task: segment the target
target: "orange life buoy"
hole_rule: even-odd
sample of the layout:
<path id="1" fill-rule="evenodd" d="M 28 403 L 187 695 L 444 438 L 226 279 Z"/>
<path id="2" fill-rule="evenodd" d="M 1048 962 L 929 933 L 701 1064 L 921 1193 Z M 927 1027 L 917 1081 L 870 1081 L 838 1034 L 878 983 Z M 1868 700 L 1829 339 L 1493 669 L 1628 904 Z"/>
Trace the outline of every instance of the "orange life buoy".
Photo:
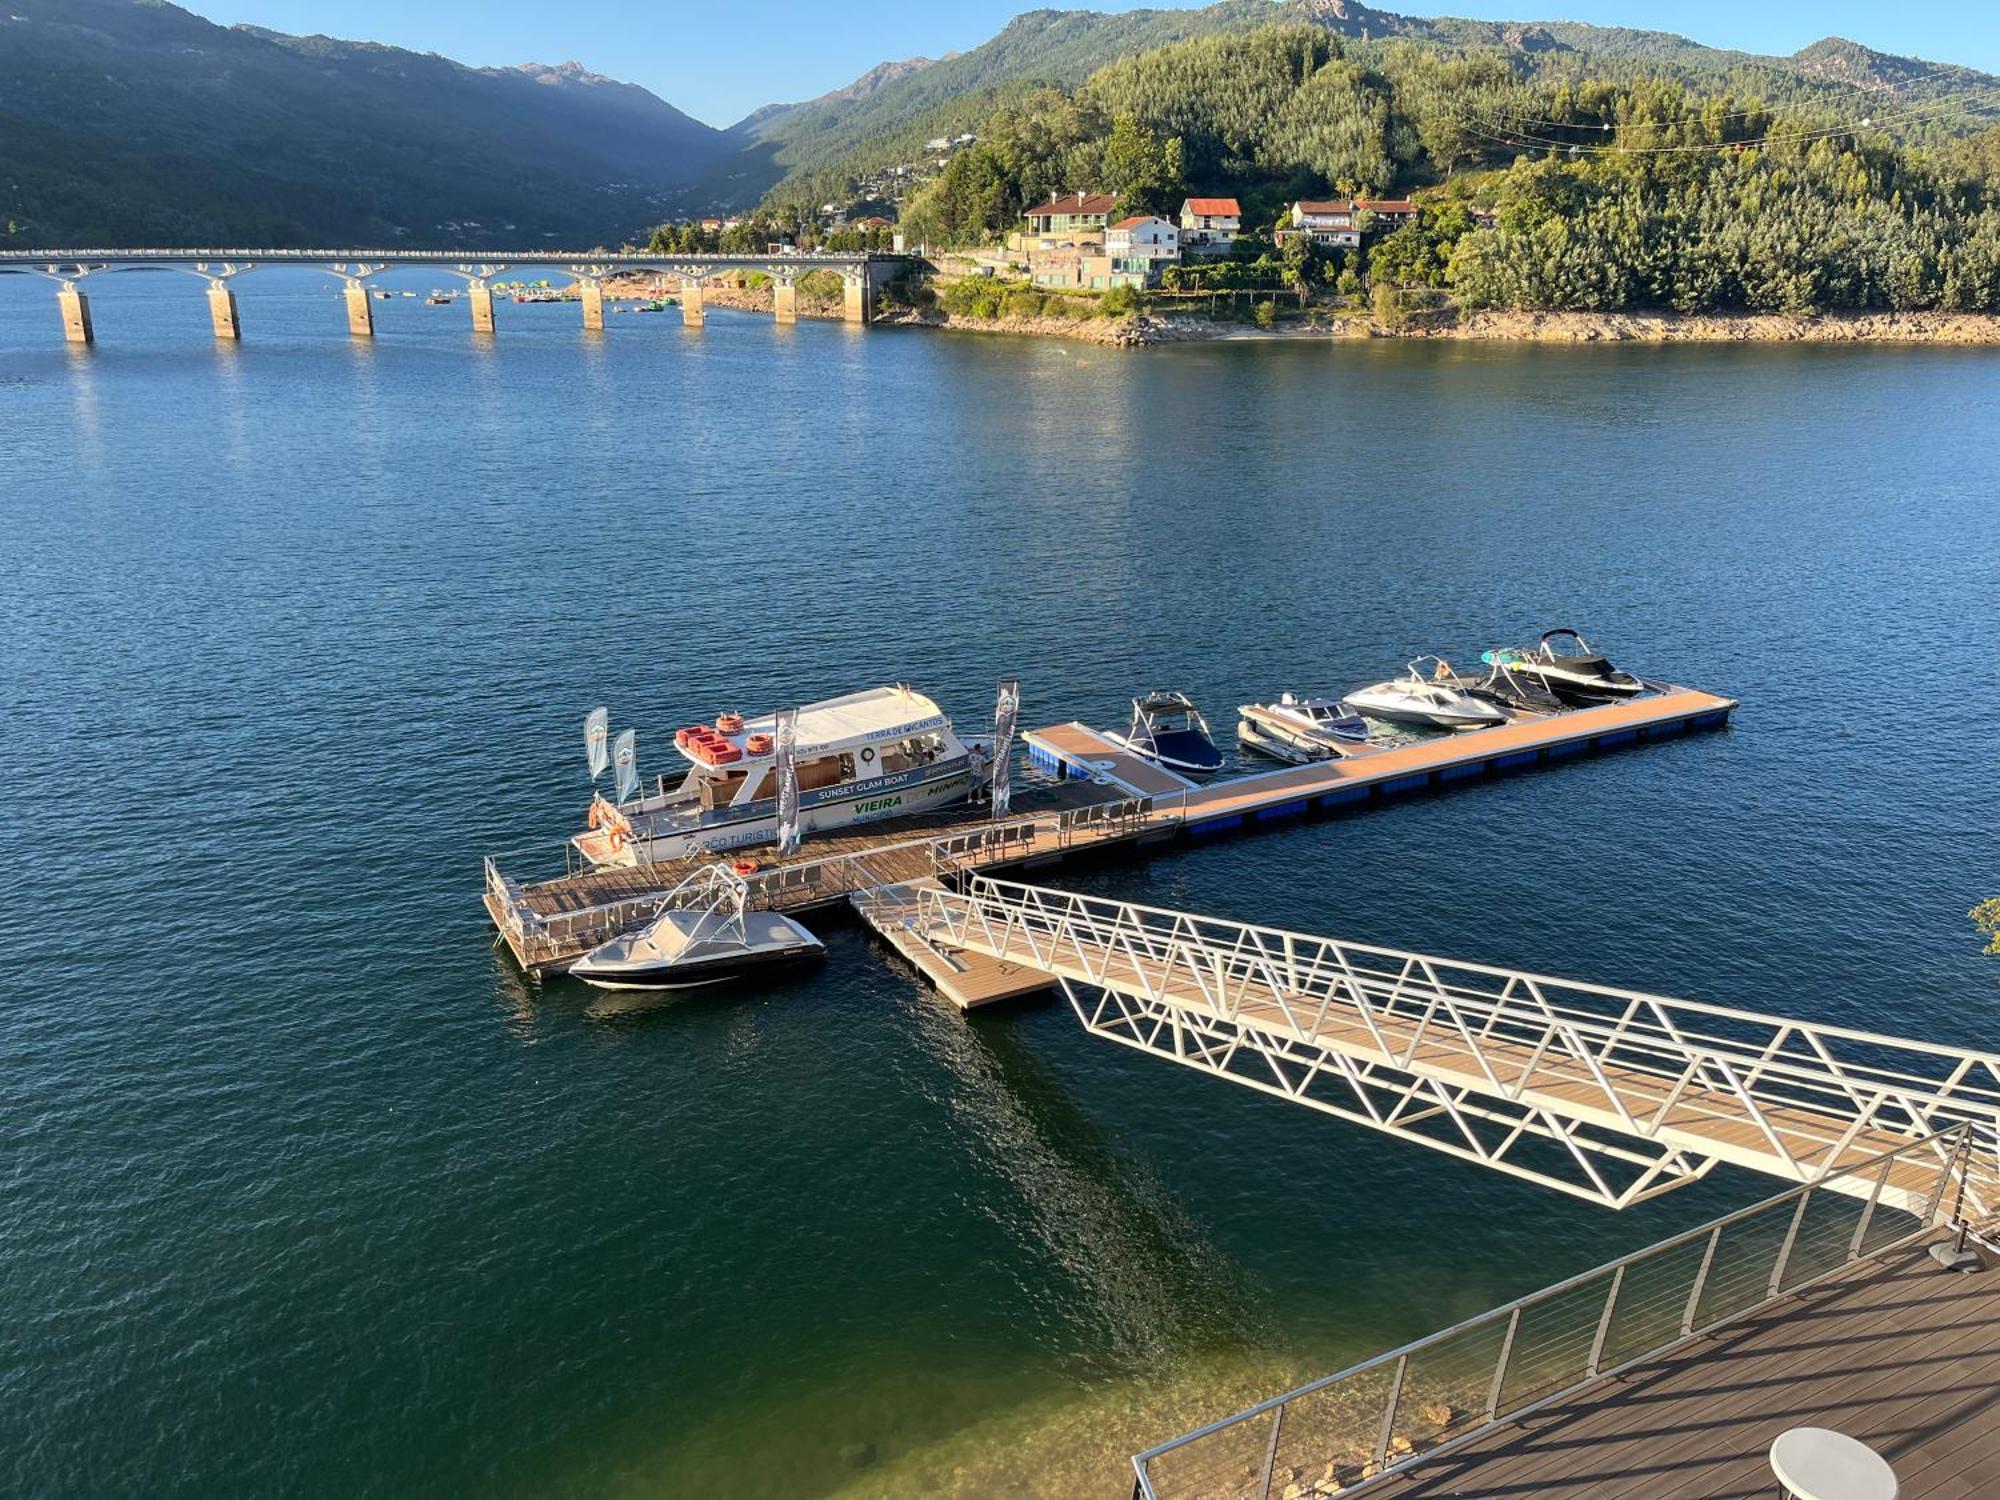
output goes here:
<path id="1" fill-rule="evenodd" d="M 741 713 L 725 712 L 717 716 L 715 727 L 722 734 L 734 734 L 743 731 L 745 721 Z"/>
<path id="2" fill-rule="evenodd" d="M 734 873 L 740 876 L 746 876 L 756 873 L 760 867 L 759 862 L 753 858 L 745 857 L 734 860 L 731 867 Z"/>
<path id="3" fill-rule="evenodd" d="M 774 743 L 772 735 L 764 733 L 756 733 L 747 737 L 744 748 L 751 755 L 761 755 L 769 753 L 773 748 Z"/>
<path id="4" fill-rule="evenodd" d="M 614 826 L 610 831 L 609 838 L 609 845 L 613 852 L 622 851 L 626 844 L 626 835 L 623 828 Z"/>

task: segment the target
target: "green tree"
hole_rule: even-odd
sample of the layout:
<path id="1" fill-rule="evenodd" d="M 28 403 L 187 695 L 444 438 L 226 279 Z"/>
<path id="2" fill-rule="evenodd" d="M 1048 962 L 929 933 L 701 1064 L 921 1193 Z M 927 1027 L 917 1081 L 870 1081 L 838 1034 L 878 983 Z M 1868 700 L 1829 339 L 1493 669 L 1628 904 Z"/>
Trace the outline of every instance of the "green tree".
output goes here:
<path id="1" fill-rule="evenodd" d="M 2000 898 L 1984 900 L 1970 910 L 1969 915 L 1977 930 L 1988 939 L 1984 952 L 1989 955 L 2000 956 Z"/>

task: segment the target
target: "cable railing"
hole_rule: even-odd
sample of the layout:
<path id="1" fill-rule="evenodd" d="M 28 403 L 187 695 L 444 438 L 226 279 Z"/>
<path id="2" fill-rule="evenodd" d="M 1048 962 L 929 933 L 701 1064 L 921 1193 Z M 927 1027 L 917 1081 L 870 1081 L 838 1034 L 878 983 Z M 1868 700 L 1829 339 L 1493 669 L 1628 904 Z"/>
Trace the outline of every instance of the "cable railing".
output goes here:
<path id="1" fill-rule="evenodd" d="M 1264 1402 L 1134 1456 L 1134 1500 L 1300 1500 L 1351 1495 L 1460 1447 L 1500 1423 L 1513 1422 L 1869 1260 L 1911 1243 L 1955 1216 L 1955 1203 L 1976 1155 L 1969 1123 L 1845 1169 L 1834 1179 L 1797 1187 Z M 1925 1172 L 1926 1190 L 1913 1201 L 1899 1201 L 1883 1189 L 1914 1167 Z"/>

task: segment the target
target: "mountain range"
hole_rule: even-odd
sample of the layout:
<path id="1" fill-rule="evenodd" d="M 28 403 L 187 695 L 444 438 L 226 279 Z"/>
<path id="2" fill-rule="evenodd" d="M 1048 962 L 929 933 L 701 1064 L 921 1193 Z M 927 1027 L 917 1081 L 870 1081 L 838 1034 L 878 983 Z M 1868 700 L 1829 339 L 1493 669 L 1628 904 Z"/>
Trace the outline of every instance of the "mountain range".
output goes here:
<path id="1" fill-rule="evenodd" d="M 975 129 L 992 110 L 1040 85 L 1075 85 L 1109 62 L 1173 41 L 1294 20 L 1324 27 L 1364 50 L 1395 38 L 1438 47 L 1501 49 L 1527 74 L 1639 69 L 1702 84 L 1922 98 L 1997 81 L 1973 70 L 1933 65 L 1830 38 L 1783 59 L 1710 48 L 1668 33 L 1560 22 L 1482 22 L 1402 16 L 1342 0 L 1229 0 L 1195 11 L 1029 11 L 966 53 L 885 62 L 847 85 L 806 102 L 766 106 L 723 130 L 697 121 L 642 87 L 600 76 L 575 63 L 484 69 L 388 46 L 214 24 L 163 0 L 6 0 L 0 33 L 0 245 L 168 244 L 578 247 L 625 242 L 664 218 L 773 200 L 818 201 L 858 174 L 919 155 L 925 139 Z"/>

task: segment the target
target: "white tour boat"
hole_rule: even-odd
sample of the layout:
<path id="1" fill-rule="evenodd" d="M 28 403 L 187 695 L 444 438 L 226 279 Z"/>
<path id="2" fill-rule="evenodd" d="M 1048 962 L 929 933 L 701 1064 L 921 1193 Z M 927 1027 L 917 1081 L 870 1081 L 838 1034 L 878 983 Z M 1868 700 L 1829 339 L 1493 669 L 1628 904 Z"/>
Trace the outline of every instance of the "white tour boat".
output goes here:
<path id="1" fill-rule="evenodd" d="M 794 756 L 801 832 L 822 831 L 878 819 L 915 813 L 965 800 L 975 788 L 975 760 L 935 701 L 898 683 L 803 706 L 798 709 Z M 675 745 L 691 767 L 676 785 L 661 776 L 652 790 L 615 803 L 601 795 L 592 799 L 589 830 L 573 837 L 574 848 L 592 865 L 635 865 L 771 843 L 778 837 L 778 789 L 775 759 L 775 714 L 749 719 L 726 713 L 710 724 L 679 730 Z"/>

